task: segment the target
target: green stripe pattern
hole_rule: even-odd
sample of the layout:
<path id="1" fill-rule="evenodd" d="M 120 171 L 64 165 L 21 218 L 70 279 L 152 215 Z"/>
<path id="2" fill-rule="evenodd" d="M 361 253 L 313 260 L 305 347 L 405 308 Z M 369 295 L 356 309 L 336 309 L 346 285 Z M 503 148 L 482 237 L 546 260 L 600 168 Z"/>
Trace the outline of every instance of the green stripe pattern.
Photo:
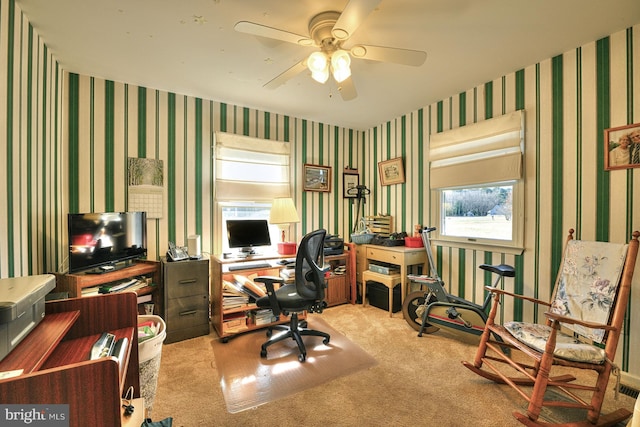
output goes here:
<path id="1" fill-rule="evenodd" d="M 432 218 L 428 161 L 429 135 L 521 109 L 525 110 L 525 251 L 519 255 L 457 247 L 436 246 L 436 266 L 450 289 L 475 302 L 483 302 L 485 277 L 477 267 L 478 262 L 509 263 L 518 267 L 517 278 L 505 280 L 505 288 L 545 299 L 550 296 L 567 229 L 576 228 L 576 238 L 617 241 L 626 241 L 633 228 L 640 228 L 640 169 L 605 171 L 603 129 L 639 122 L 638 99 L 639 25 L 489 81 L 362 131 L 94 77 L 64 71 L 13 0 L 0 1 L 0 45 L 8 47 L 0 52 L 0 211 L 0 278 L 65 270 L 67 259 L 66 215 L 70 212 L 127 210 L 126 158 L 143 157 L 162 160 L 165 168 L 164 217 L 148 222 L 149 258 L 156 259 L 166 251 L 168 239 L 185 245 L 188 234 L 201 234 L 203 252 L 218 252 L 222 235 L 214 195 L 212 150 L 215 130 L 290 142 L 292 155 L 292 195 L 300 209 L 301 220 L 291 237 L 296 239 L 319 226 L 348 238 L 353 225 L 353 201 L 342 196 L 342 171 L 347 167 L 358 169 L 362 183 L 371 189 L 364 214 L 388 213 L 394 217 L 397 231 L 412 232 L 414 224 L 430 225 Z M 303 192 L 300 184 L 304 163 L 331 166 L 333 180 L 331 193 Z M 389 186 L 380 185 L 377 163 L 396 157 L 404 158 L 406 183 Z M 638 373 L 640 368 L 631 351 L 640 347 L 640 335 L 626 333 L 623 340 L 623 369 Z M 521 320 L 543 319 L 542 311 L 505 301 L 501 316 Z M 640 307 L 633 307 L 626 321 L 627 331 L 640 330 Z"/>

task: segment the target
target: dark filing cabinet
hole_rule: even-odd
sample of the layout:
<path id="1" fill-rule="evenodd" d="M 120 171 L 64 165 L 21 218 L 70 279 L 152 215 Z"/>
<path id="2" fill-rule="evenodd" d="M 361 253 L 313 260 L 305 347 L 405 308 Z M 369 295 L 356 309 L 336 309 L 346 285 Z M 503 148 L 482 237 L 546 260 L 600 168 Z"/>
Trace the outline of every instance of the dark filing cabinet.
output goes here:
<path id="1" fill-rule="evenodd" d="M 170 343 L 209 334 L 209 259 L 197 260 L 186 260 L 173 262 L 162 259 L 162 274 L 164 289 L 164 319 L 166 323 L 166 336 L 165 343 Z"/>

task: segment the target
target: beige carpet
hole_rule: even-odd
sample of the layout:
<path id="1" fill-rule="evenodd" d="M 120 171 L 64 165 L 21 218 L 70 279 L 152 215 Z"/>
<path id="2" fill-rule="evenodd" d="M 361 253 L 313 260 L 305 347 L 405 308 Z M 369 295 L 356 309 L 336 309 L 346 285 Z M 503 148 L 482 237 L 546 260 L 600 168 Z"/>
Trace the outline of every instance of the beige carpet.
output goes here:
<path id="1" fill-rule="evenodd" d="M 377 365 L 251 409 L 232 414 L 228 412 L 220 384 L 220 374 L 215 362 L 212 347 L 217 339 L 216 334 L 164 345 L 157 392 L 152 414 L 154 421 L 173 416 L 173 427 L 216 426 L 240 426 L 245 427 L 271 425 L 282 427 L 370 426 L 445 427 L 473 426 L 478 427 L 522 426 L 512 415 L 513 410 L 521 410 L 525 400 L 507 386 L 497 385 L 476 375 L 462 366 L 461 361 L 473 359 L 477 347 L 454 338 L 443 331 L 419 338 L 398 312 L 391 319 L 387 312 L 371 306 L 343 305 L 326 309 L 322 315 L 311 315 L 311 319 L 320 318 L 376 359 Z M 610 382 L 603 410 L 609 412 L 618 407 L 633 409 L 635 399 L 623 395 L 613 400 L 613 378 Z"/>
<path id="2" fill-rule="evenodd" d="M 227 407 L 228 412 L 235 413 L 273 401 L 325 383 L 339 377 L 353 373 L 376 365 L 375 359 L 330 326 L 319 316 L 308 321 L 309 328 L 329 333 L 331 337 L 329 344 L 324 346 L 322 337 L 303 337 L 307 351 L 307 360 L 303 364 L 298 361 L 298 347 L 291 338 L 272 345 L 268 349 L 267 358 L 260 358 L 261 345 L 267 339 L 264 330 L 243 334 L 224 343 L 216 339 L 212 344 L 216 364 L 220 378 L 220 383 Z"/>

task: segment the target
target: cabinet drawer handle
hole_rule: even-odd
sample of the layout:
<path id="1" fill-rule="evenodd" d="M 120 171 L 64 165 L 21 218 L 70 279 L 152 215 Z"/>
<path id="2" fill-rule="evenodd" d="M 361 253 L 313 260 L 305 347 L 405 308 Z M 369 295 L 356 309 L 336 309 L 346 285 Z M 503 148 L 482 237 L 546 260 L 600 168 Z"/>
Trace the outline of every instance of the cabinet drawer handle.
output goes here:
<path id="1" fill-rule="evenodd" d="M 180 316 L 184 316 L 196 314 L 197 311 L 195 310 L 188 310 L 190 311 L 186 311 L 179 313 Z"/>
<path id="2" fill-rule="evenodd" d="M 183 279 L 185 280 L 181 280 L 177 283 L 182 284 L 191 284 L 196 282 L 198 280 L 196 279 Z"/>

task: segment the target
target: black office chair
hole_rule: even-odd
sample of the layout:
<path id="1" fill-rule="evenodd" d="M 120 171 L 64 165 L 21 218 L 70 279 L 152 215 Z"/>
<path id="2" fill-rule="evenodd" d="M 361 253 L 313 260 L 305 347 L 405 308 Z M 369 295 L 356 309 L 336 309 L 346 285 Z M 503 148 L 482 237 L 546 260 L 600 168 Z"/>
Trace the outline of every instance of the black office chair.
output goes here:
<path id="1" fill-rule="evenodd" d="M 290 321 L 288 325 L 277 325 L 269 328 L 267 335 L 270 339 L 262 344 L 261 357 L 267 357 L 267 347 L 288 338 L 295 340 L 300 351 L 298 358 L 303 363 L 306 359 L 306 349 L 301 336 L 316 336 L 323 337 L 323 343 L 328 344 L 330 340 L 330 335 L 324 332 L 308 329 L 305 321 L 299 321 L 298 315 L 304 311 L 321 313 L 326 306 L 324 301 L 326 284 L 323 267 L 323 249 L 326 230 L 320 229 L 305 235 L 300 243 L 296 258 L 295 269 L 295 284 L 284 284 L 284 280 L 278 277 L 265 276 L 254 278 L 255 282 L 264 283 L 267 289 L 267 295 L 258 299 L 256 303 L 258 308 L 270 308 L 275 316 L 282 314 L 290 316 Z M 282 330 L 278 334 L 272 335 L 272 329 Z M 275 290 L 274 283 L 280 283 L 279 289 Z"/>

